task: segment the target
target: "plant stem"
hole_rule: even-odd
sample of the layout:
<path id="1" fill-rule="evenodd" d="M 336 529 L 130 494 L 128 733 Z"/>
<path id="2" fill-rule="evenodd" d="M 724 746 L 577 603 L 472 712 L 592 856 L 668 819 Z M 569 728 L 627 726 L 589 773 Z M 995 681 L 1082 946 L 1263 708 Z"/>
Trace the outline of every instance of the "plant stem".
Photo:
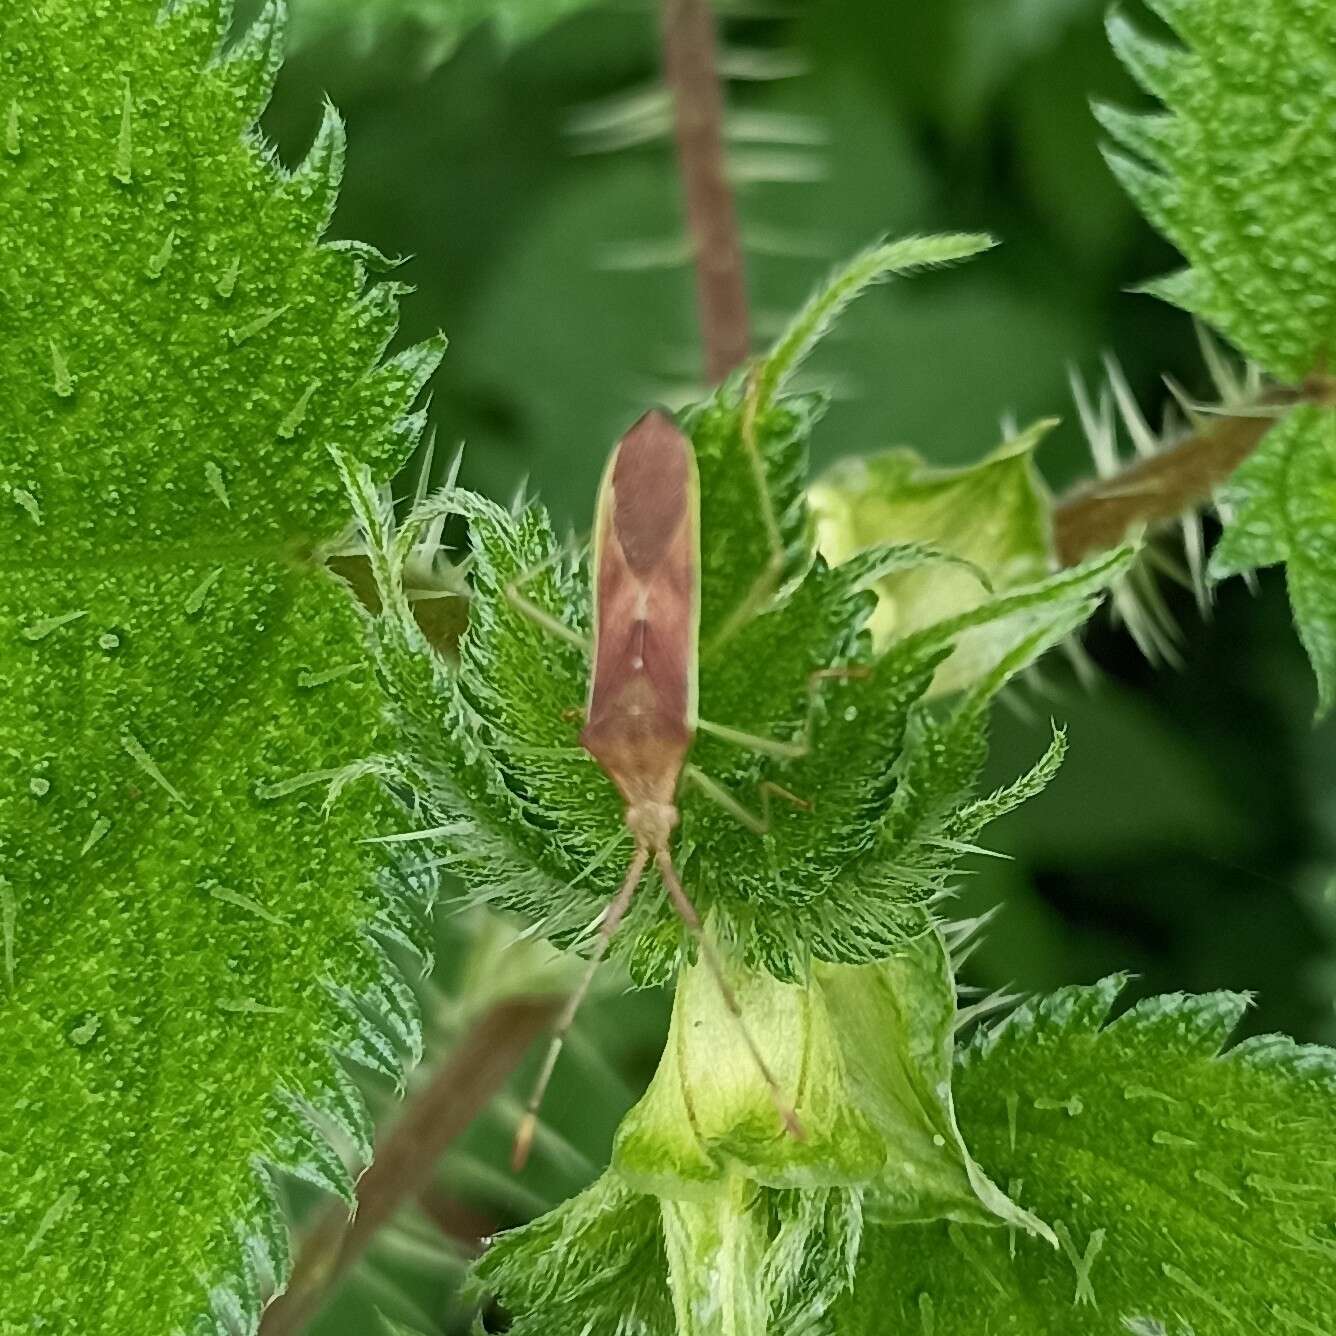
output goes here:
<path id="1" fill-rule="evenodd" d="M 664 1248 L 668 1264 L 669 1283 L 679 1336 L 765 1336 L 771 1329 L 767 1287 L 761 1280 L 768 1240 L 768 1222 L 763 1209 L 758 1209 L 759 1189 L 737 1172 L 729 1173 L 714 1193 L 699 1200 L 660 1199 Z"/>
<path id="2" fill-rule="evenodd" d="M 497 1003 L 481 1016 L 424 1087 L 406 1103 L 401 1116 L 376 1148 L 374 1162 L 358 1183 L 356 1212 L 351 1221 L 341 1203 L 333 1203 L 319 1213 L 300 1246 L 288 1290 L 268 1308 L 261 1326 L 262 1336 L 296 1336 L 316 1314 L 326 1294 L 364 1252 L 378 1230 L 409 1200 L 429 1186 L 433 1166 L 450 1144 L 469 1126 L 519 1063 L 532 1041 L 553 1019 L 563 1000 L 559 997 L 516 997 Z"/>
<path id="3" fill-rule="evenodd" d="M 742 252 L 735 203 L 726 172 L 723 125 L 724 99 L 717 67 L 715 23 L 708 0 L 663 0 L 662 31 L 665 79 L 673 98 L 676 146 L 695 264 L 698 310 L 708 379 L 716 383 L 747 360 L 750 350 L 749 318 Z"/>
<path id="4" fill-rule="evenodd" d="M 1188 435 L 1162 452 L 1139 459 L 1115 475 L 1079 484 L 1058 501 L 1053 512 L 1055 552 L 1062 567 L 1071 567 L 1089 556 L 1118 546 L 1135 527 L 1171 520 L 1207 502 L 1258 445 L 1283 414 L 1277 410 L 1324 397 L 1329 387 L 1317 382 L 1300 387 L 1276 387 L 1258 400 L 1256 415 L 1224 416 Z"/>

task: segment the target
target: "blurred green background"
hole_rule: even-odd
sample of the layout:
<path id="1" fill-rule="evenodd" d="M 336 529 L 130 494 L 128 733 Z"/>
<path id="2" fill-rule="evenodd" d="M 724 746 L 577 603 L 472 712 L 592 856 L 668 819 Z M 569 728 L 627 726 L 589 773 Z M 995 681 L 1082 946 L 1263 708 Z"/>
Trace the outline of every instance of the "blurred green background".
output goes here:
<path id="1" fill-rule="evenodd" d="M 831 264 L 882 234 L 979 228 L 997 235 L 1002 248 L 961 268 L 877 289 L 857 307 L 806 373 L 836 395 L 814 444 L 818 468 L 841 455 L 910 443 L 938 463 L 968 462 L 998 441 L 1001 421 L 1063 416 L 1038 459 L 1057 490 L 1091 471 L 1066 384 L 1070 366 L 1093 381 L 1103 352 L 1115 351 L 1142 403 L 1158 415 L 1166 372 L 1203 397 L 1210 393 L 1188 319 L 1126 289 L 1177 262 L 1124 199 L 1102 163 L 1089 98 L 1139 101 L 1107 49 L 1097 0 L 943 0 L 919 6 L 878 0 L 758 0 L 724 19 L 733 155 L 759 339 L 768 336 Z M 560 19 L 510 0 L 507 41 L 492 24 L 441 26 L 452 0 L 294 0 L 295 44 L 264 125 L 285 163 L 296 163 L 313 135 L 326 94 L 349 122 L 348 167 L 334 231 L 405 257 L 404 340 L 444 328 L 451 340 L 430 407 L 443 457 L 464 441 L 464 482 L 503 497 L 528 481 L 564 523 L 587 526 L 597 477 L 611 440 L 651 402 L 686 403 L 700 391 L 690 269 L 683 262 L 681 211 L 657 80 L 657 28 L 651 5 L 547 3 Z M 1051 791 L 994 829 L 991 842 L 1012 860 L 981 860 L 962 885 L 962 914 L 1005 905 L 965 974 L 977 986 L 1043 989 L 1130 968 L 1138 992 L 1223 987 L 1257 991 L 1250 1027 L 1336 1040 L 1336 906 L 1328 892 L 1336 862 L 1336 732 L 1310 724 L 1316 695 L 1274 571 L 1253 592 L 1233 581 L 1204 622 L 1186 591 L 1164 590 L 1183 635 L 1181 668 L 1148 664 L 1125 634 L 1102 619 L 1086 639 L 1101 679 L 1089 690 L 1055 663 L 1042 690 L 1020 688 L 997 719 L 993 774 L 1000 783 L 1042 751 L 1051 716 L 1070 725 L 1071 757 Z M 533 1167 L 516 1183 L 505 1169 L 510 1124 L 504 1110 L 488 1118 L 438 1171 L 439 1208 L 401 1222 L 321 1320 L 324 1332 L 373 1331 L 375 1307 L 437 1332 L 465 1320 L 448 1235 L 517 1221 L 575 1190 L 604 1164 L 615 1123 L 653 1069 L 667 1006 L 657 993 L 621 1000 L 615 985 L 589 1010 L 548 1104 L 550 1130 Z M 467 949 L 457 920 L 442 922 L 443 962 L 425 988 L 438 1050 L 460 1022 Z"/>

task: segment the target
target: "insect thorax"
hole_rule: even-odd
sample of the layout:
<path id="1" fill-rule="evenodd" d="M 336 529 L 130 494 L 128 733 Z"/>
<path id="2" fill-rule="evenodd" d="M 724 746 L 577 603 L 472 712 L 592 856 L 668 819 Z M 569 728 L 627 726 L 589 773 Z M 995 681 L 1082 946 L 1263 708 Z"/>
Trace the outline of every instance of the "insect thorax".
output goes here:
<path id="1" fill-rule="evenodd" d="M 677 823 L 676 792 L 693 734 L 680 718 L 661 712 L 628 715 L 620 712 L 590 721 L 581 735 L 581 743 L 612 780 L 626 804 L 626 821 L 636 838 L 652 849 L 664 848 L 669 835 Z"/>

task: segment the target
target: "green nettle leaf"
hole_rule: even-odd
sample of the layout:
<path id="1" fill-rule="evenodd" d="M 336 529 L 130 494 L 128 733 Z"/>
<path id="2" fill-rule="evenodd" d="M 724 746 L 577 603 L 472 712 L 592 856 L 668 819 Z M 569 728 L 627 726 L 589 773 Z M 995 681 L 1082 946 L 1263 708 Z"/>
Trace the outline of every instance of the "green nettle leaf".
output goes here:
<path id="1" fill-rule="evenodd" d="M 406 941 L 417 936 L 415 892 L 392 884 L 356 837 L 387 826 L 390 807 L 367 785 L 324 821 L 319 780 L 365 751 L 377 725 L 377 704 L 351 599 L 319 565 L 319 548 L 341 528 L 347 502 L 327 449 L 341 447 L 384 476 L 407 454 L 419 431 L 409 409 L 440 354 L 436 344 L 379 362 L 396 322 L 396 289 L 367 286 L 363 252 L 316 244 L 334 205 L 344 138 L 331 110 L 306 161 L 291 175 L 278 170 L 253 128 L 277 70 L 278 5 L 226 52 L 221 4 L 122 0 L 114 5 L 11 4 L 0 10 L 0 100 L 9 128 L 0 164 L 0 369 L 6 407 L 0 475 L 0 695 L 0 897 L 4 969 L 0 979 L 0 1158 L 7 1182 L 0 1214 L 0 1330 L 122 1334 L 244 1329 L 286 1271 L 286 1238 L 270 1181 L 276 1167 L 350 1197 L 350 1172 L 318 1129 L 340 1128 L 357 1154 L 369 1154 L 369 1121 L 337 1051 L 394 1076 L 418 1044 L 413 997 L 369 929 Z"/>
<path id="2" fill-rule="evenodd" d="M 854 1292 L 834 1314 L 841 1334 L 923 1331 L 940 1336 L 1127 1336 L 1211 1336 L 1256 1331 L 1297 1336 L 1330 1331 L 1336 1300 L 1336 1131 L 1330 1115 L 1336 1088 L 1336 1053 L 1271 1036 L 1248 1040 L 1220 1054 L 1248 1001 L 1237 993 L 1154 997 L 1105 1024 L 1123 980 L 1114 978 L 1093 987 L 1070 988 L 1022 1009 L 972 1042 L 959 1057 L 954 1088 L 961 1127 L 973 1152 L 994 1177 L 1053 1227 L 1062 1245 L 1059 1253 L 1020 1234 L 945 1222 L 868 1229 Z"/>
<path id="3" fill-rule="evenodd" d="M 473 1271 L 478 1284 L 501 1296 L 514 1319 L 509 1331 L 516 1336 L 591 1336 L 595 1333 L 614 1333 L 618 1336 L 667 1336 L 675 1331 L 658 1203 L 651 1197 L 633 1192 L 611 1171 L 580 1194 L 531 1223 L 494 1240 Z"/>
<path id="4" fill-rule="evenodd" d="M 1211 560 L 1211 573 L 1220 577 L 1283 561 L 1295 620 L 1318 679 L 1320 714 L 1336 704 L 1336 410 L 1302 405 L 1268 433 L 1257 450 L 1230 479 L 1222 498 L 1231 521 Z"/>
<path id="5" fill-rule="evenodd" d="M 1336 114 L 1336 9 L 1317 0 L 1152 0 L 1149 5 L 1183 38 L 1183 47 L 1154 40 L 1139 32 L 1118 12 L 1108 20 L 1111 44 L 1140 84 L 1165 104 L 1166 111 L 1142 115 L 1098 105 L 1097 116 L 1122 148 L 1106 154 L 1114 172 L 1147 218 L 1187 256 L 1191 267 L 1149 286 L 1151 291 L 1209 321 L 1273 376 L 1296 382 L 1315 371 L 1332 350 L 1336 320 L 1336 145 L 1330 126 Z"/>
<path id="6" fill-rule="evenodd" d="M 986 701 L 1014 673 L 1082 620 L 1127 560 L 1125 551 L 1000 596 L 876 651 L 862 626 L 875 601 L 868 587 L 890 571 L 941 563 L 942 555 L 920 547 L 878 548 L 832 569 L 816 556 L 803 500 L 807 434 L 818 410 L 811 398 L 754 400 L 747 377 L 738 377 L 685 419 L 700 440 L 703 532 L 701 714 L 718 725 L 792 743 L 812 732 L 808 755 L 785 762 L 703 734 L 692 751 L 693 763 L 744 806 L 759 807 L 764 780 L 818 801 L 813 807 L 774 802 L 769 835 L 759 839 L 711 795 L 684 788 L 678 858 L 688 889 L 747 963 L 792 981 L 804 979 L 811 959 L 857 963 L 879 958 L 921 928 L 920 908 L 942 889 L 960 855 L 962 813 L 982 763 Z M 540 626 L 506 597 L 507 586 L 525 580 L 525 596 L 578 632 L 590 627 L 587 553 L 562 549 L 539 505 L 513 514 L 474 494 L 452 490 L 431 500 L 393 537 L 366 483 L 353 479 L 359 514 L 372 543 L 387 615 L 379 620 L 380 675 L 404 741 L 398 756 L 384 762 L 421 808 L 421 825 L 476 900 L 519 913 L 563 947 L 578 941 L 617 889 L 631 847 L 614 789 L 577 742 L 588 669 L 583 651 Z M 401 594 L 404 564 L 422 526 L 448 512 L 469 520 L 473 583 L 469 622 L 455 664 L 429 650 Z M 952 714 L 937 717 L 920 704 L 936 669 L 961 634 L 994 624 L 1006 626 L 1009 650 Z M 683 956 L 685 929 L 652 885 L 636 899 L 615 944 L 642 980 L 664 979 Z M 754 440 L 783 554 L 778 594 L 740 622 L 772 560 L 742 424 L 755 409 Z M 858 675 L 822 682 L 813 703 L 812 674 L 851 669 Z M 943 729 L 971 740 L 939 746 Z"/>
<path id="7" fill-rule="evenodd" d="M 1049 497 L 1033 463 L 1033 451 L 1055 423 L 1040 421 L 970 467 L 947 469 L 932 467 L 911 449 L 895 449 L 880 455 L 843 460 L 812 484 L 808 498 L 816 519 L 818 548 L 835 565 L 875 545 L 893 540 L 929 543 L 960 559 L 959 565 L 892 573 L 876 582 L 877 606 L 867 623 L 876 647 L 950 615 L 986 602 L 989 587 L 1000 591 L 1041 579 L 1054 568 Z M 965 637 L 935 676 L 933 693 L 955 691 L 986 674 L 1006 648 L 993 626 Z"/>
<path id="8" fill-rule="evenodd" d="M 1185 254 L 1191 266 L 1148 286 L 1147 290 L 1204 318 L 1270 374 L 1293 384 L 1327 372 L 1336 333 L 1336 96 L 1336 8 L 1313 0 L 1150 0 L 1151 6 L 1183 39 L 1181 47 L 1149 39 L 1118 13 L 1108 23 L 1112 45 L 1141 85 L 1163 102 L 1167 110 L 1145 115 L 1098 105 L 1097 116 L 1121 147 L 1106 154 L 1113 170 L 1147 218 Z M 1227 492 L 1226 537 L 1212 568 L 1218 576 L 1285 560 L 1296 623 L 1318 674 L 1322 712 L 1336 699 L 1336 636 L 1331 585 L 1336 506 L 1332 499 L 1333 449 L 1328 413 L 1304 408 L 1271 432 Z M 1242 532 L 1229 521 L 1236 507 Z"/>

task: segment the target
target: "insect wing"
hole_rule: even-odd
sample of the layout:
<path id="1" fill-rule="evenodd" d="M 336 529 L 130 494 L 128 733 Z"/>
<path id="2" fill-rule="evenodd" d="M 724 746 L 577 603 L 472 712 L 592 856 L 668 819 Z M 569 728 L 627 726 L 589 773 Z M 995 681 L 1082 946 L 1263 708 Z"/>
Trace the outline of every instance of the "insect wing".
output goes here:
<path id="1" fill-rule="evenodd" d="M 632 801 L 626 787 L 638 769 L 644 781 L 637 794 L 669 802 L 695 728 L 699 611 L 699 491 L 692 443 L 667 415 L 655 410 L 638 420 L 613 450 L 600 489 L 594 539 L 594 651 L 583 743 Z"/>

